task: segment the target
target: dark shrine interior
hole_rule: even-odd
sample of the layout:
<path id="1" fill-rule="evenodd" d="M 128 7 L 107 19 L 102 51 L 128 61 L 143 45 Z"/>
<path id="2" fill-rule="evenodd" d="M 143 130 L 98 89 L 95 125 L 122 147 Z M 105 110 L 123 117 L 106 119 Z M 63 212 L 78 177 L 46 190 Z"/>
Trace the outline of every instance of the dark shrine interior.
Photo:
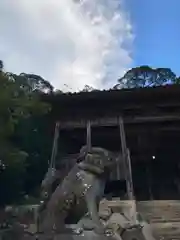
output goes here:
<path id="1" fill-rule="evenodd" d="M 147 200 L 151 199 L 160 200 L 164 200 L 179 199 L 180 187 L 180 166 L 179 162 L 180 154 L 180 149 L 179 145 L 180 141 L 180 124 L 170 123 L 164 125 L 162 124 L 136 124 L 132 126 L 125 125 L 125 129 L 127 145 L 130 151 L 133 180 L 134 192 L 136 200 Z M 103 147 L 114 152 L 120 152 L 121 150 L 120 132 L 118 126 L 112 127 L 92 127 L 91 134 L 92 145 Z M 86 129 L 75 129 L 71 130 L 61 130 L 60 132 L 58 152 L 59 152 L 59 156 L 78 153 L 81 147 L 86 144 Z M 113 182 L 113 184 L 118 185 L 114 188 L 120 188 L 124 189 L 124 183 Z M 112 187 L 112 183 L 108 183 L 110 188 Z"/>

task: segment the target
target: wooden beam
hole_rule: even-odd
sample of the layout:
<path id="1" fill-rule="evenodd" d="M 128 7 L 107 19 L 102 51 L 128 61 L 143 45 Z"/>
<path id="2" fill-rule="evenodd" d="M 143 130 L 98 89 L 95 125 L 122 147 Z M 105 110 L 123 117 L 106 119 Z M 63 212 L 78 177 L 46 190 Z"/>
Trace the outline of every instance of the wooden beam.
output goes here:
<path id="1" fill-rule="evenodd" d="M 129 117 L 125 117 L 124 119 L 124 123 L 127 124 L 147 123 L 166 122 L 176 121 L 180 121 L 180 115 L 166 115 L 162 116 L 145 116 Z M 91 121 L 91 126 L 94 127 L 98 127 L 114 126 L 118 126 L 118 119 L 117 117 L 109 118 L 103 117 L 105 118 L 99 118 L 92 120 Z M 61 129 L 67 129 L 82 128 L 86 128 L 86 125 L 87 121 L 85 120 L 73 120 L 75 121 L 60 120 L 61 125 Z"/>
<path id="2" fill-rule="evenodd" d="M 178 102 L 171 102 L 167 101 L 169 102 L 158 103 L 154 105 L 161 108 L 163 108 L 166 107 L 164 108 L 169 107 L 174 107 L 172 108 L 176 107 L 180 107 L 180 103 Z"/>

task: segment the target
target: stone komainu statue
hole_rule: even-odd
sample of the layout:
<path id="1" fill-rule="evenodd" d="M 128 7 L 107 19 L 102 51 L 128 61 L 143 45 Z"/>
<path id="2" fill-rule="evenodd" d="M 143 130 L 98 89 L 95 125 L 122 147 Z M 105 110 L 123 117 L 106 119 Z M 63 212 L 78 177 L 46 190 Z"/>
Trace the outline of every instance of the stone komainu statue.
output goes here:
<path id="1" fill-rule="evenodd" d="M 140 240 L 155 240 L 152 234 L 151 228 L 149 224 L 142 220 L 132 221 L 131 217 L 129 218 L 120 212 L 114 212 L 108 207 L 108 217 L 106 211 L 102 219 L 102 212 L 100 213 L 101 221 L 98 213 L 99 203 L 102 198 L 106 180 L 109 174 L 109 173 L 116 163 L 111 157 L 111 153 L 102 148 L 94 147 L 88 153 L 86 146 L 81 149 L 77 162 L 70 172 L 58 186 L 52 194 L 49 194 L 44 206 L 40 211 L 40 226 L 45 235 L 45 239 L 53 236 L 53 229 L 58 233 L 62 234 L 67 231 L 66 224 L 68 218 L 72 219 L 72 216 L 76 216 L 77 229 L 84 229 L 84 239 L 90 239 L 89 230 L 87 231 L 86 220 L 84 225 L 84 221 L 86 218 L 86 213 L 89 213 L 92 223 L 90 228 L 95 230 L 94 234 L 98 237 L 99 233 L 111 234 L 112 238 L 110 239 L 129 240 L 135 239 Z M 45 189 L 49 188 L 48 184 L 52 183 L 56 179 L 58 174 L 47 174 L 46 177 L 51 177 L 51 179 L 46 179 L 43 181 Z M 105 220 L 105 227 L 102 223 L 101 219 Z M 105 239 L 100 237 L 96 239 Z M 74 239 L 71 232 L 72 239 Z M 92 240 L 94 235 L 92 233 Z M 88 230 L 89 228 L 89 222 L 88 224 Z"/>
<path id="2" fill-rule="evenodd" d="M 106 179 L 111 168 L 115 164 L 112 160 L 108 151 L 102 148 L 96 147 L 92 147 L 91 152 L 87 152 L 86 146 L 81 148 L 81 149 L 77 164 L 71 169 L 69 173 L 64 179 L 58 186 L 47 201 L 43 211 L 41 213 L 42 217 L 40 226 L 41 226 L 43 232 L 50 234 L 54 228 L 58 232 L 63 232 L 67 230 L 65 226 L 66 220 L 69 216 L 76 215 L 77 219 L 77 223 L 86 213 L 89 213 L 95 228 L 97 232 L 103 232 L 104 229 L 99 218 L 98 213 L 99 203 L 103 195 Z M 51 180 L 45 181 L 43 182 L 52 182 L 52 178 Z M 57 174 L 53 174 L 51 177 L 55 176 Z"/>

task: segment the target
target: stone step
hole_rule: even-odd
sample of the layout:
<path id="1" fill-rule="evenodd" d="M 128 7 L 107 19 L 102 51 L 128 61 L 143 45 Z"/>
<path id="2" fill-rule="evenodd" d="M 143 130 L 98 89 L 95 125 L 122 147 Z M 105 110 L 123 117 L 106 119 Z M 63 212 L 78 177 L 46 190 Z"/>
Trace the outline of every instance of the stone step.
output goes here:
<path id="1" fill-rule="evenodd" d="M 180 201 L 148 201 L 146 202 L 137 202 L 137 211 L 138 211 L 142 214 L 145 219 L 151 222 L 180 222 Z"/>
<path id="2" fill-rule="evenodd" d="M 137 209 L 144 218 L 150 222 L 156 239 L 171 240 L 175 240 L 179 239 L 180 240 L 180 201 L 149 201 L 145 202 L 138 202 L 137 205 Z"/>
<path id="3" fill-rule="evenodd" d="M 158 240 L 180 240 L 180 201 L 166 200 L 168 201 L 147 201 L 137 202 L 136 204 L 136 208 L 137 210 L 144 219 L 150 223 L 153 231 L 154 237 Z M 132 209 L 133 201 L 121 201 L 117 199 L 115 199 L 115 200 L 107 202 L 106 204 L 117 211 L 122 211 L 124 208 L 127 212 L 131 207 Z"/>
<path id="4" fill-rule="evenodd" d="M 154 235 L 156 239 L 173 240 L 180 239 L 180 223 L 174 223 L 168 222 L 170 223 L 153 223 L 151 224 L 154 234 Z"/>

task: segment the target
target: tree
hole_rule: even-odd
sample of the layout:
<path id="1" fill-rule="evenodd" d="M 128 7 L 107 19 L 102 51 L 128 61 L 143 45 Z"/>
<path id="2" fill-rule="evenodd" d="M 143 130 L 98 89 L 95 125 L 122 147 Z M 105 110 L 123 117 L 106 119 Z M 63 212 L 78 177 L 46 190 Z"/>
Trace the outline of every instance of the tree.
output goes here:
<path id="1" fill-rule="evenodd" d="M 21 77 L 25 78 L 26 80 L 26 81 L 31 88 L 31 91 L 39 91 L 47 93 L 52 93 L 53 91 L 53 87 L 48 81 L 43 79 L 42 77 L 38 75 L 32 74 L 21 73 L 20 76 Z"/>
<path id="2" fill-rule="evenodd" d="M 0 182 L 0 191 L 3 192 L 3 197 L 1 197 L 0 202 L 2 204 L 9 203 L 13 193 L 15 199 L 20 192 L 20 185 L 18 184 L 19 188 L 14 186 L 12 187 L 13 182 L 15 184 L 20 183 L 19 178 L 23 175 L 19 173 L 21 173 L 25 170 L 24 164 L 24 158 L 22 158 L 21 152 L 12 145 L 10 139 L 14 131 L 14 127 L 17 122 L 17 112 L 21 115 L 19 110 L 18 103 L 16 95 L 16 88 L 15 84 L 8 79 L 2 71 L 0 73 L 0 86 L 1 84 L 0 91 L 0 157 L 1 163 L 1 167 Z M 19 171 L 12 171 L 12 169 L 15 169 L 15 166 L 18 166 Z M 16 173 L 20 177 L 15 177 Z M 18 159 L 20 159 L 23 161 L 18 162 Z M 14 193 L 14 189 L 18 190 Z M 11 183 L 11 188 L 10 186 Z"/>
<path id="3" fill-rule="evenodd" d="M 52 93 L 55 95 L 60 95 L 64 93 L 60 90 L 58 89 L 57 89 Z"/>
<path id="4" fill-rule="evenodd" d="M 88 85 L 85 85 L 82 91 L 83 92 L 87 92 L 98 91 L 98 90 Z"/>
<path id="5" fill-rule="evenodd" d="M 4 67 L 3 62 L 4 61 L 0 60 L 0 72 L 2 72 Z"/>
<path id="6" fill-rule="evenodd" d="M 180 84 L 180 77 L 177 77 L 175 81 L 176 84 Z"/>
<path id="7" fill-rule="evenodd" d="M 51 154 L 53 139 L 53 133 L 52 135 L 49 127 L 50 123 L 48 118 L 46 114 L 38 115 L 33 114 L 30 118 L 25 119 L 20 122 L 16 127 L 13 140 L 18 148 L 23 149 L 28 155 L 26 161 L 27 162 L 26 169 L 27 174 L 24 178 L 24 192 L 29 195 L 34 195 L 41 182 L 44 175 L 48 168 L 48 162 L 50 158 Z"/>
<path id="8" fill-rule="evenodd" d="M 24 181 L 26 174 L 26 163 L 27 165 L 26 159 L 28 154 L 25 152 L 21 151 L 15 147 L 6 145 L 6 151 L 4 151 L 4 155 L 1 161 L 4 167 L 1 171 L 0 176 L 0 190 L 2 194 L 1 193 L 0 204 L 1 206 L 13 203 L 17 201 L 21 198 L 22 198 L 23 193 Z M 2 150 L 1 152 L 1 158 L 2 156 Z"/>
<path id="9" fill-rule="evenodd" d="M 33 134 L 31 137 L 29 130 L 33 131 L 37 126 L 29 127 L 35 118 L 40 118 L 50 110 L 50 106 L 47 104 L 40 101 L 39 94 L 39 88 L 37 92 L 32 83 L 31 85 L 29 78 L 26 77 L 4 72 L 2 66 L 2 71 L 0 71 L 0 190 L 3 194 L 0 199 L 0 205 L 9 204 L 19 199 L 25 190 L 24 185 L 24 181 L 26 180 L 28 173 L 28 167 L 32 165 L 32 159 L 36 157 L 32 154 L 36 154 L 36 149 L 28 148 L 28 142 L 32 136 L 31 144 L 35 139 Z M 44 87 L 40 88 L 44 90 Z M 24 142 L 26 139 L 26 145 Z M 49 86 L 46 82 L 47 87 Z"/>
<path id="10" fill-rule="evenodd" d="M 167 68 L 152 68 L 148 66 L 142 66 L 134 68 L 133 68 L 126 72 L 124 76 L 118 80 L 118 84 L 114 86 L 114 89 L 129 88 L 149 87 L 158 86 L 169 84 L 172 84 L 176 82 L 176 76 L 172 71 L 171 69 Z"/>
<path id="11" fill-rule="evenodd" d="M 53 91 L 53 87 L 48 81 L 43 79 L 42 77 L 38 75 L 32 74 L 20 73 L 22 74 L 18 75 L 11 73 L 6 73 L 6 76 L 8 76 L 8 78 L 17 83 L 19 87 L 27 93 L 37 92 L 52 93 Z"/>

